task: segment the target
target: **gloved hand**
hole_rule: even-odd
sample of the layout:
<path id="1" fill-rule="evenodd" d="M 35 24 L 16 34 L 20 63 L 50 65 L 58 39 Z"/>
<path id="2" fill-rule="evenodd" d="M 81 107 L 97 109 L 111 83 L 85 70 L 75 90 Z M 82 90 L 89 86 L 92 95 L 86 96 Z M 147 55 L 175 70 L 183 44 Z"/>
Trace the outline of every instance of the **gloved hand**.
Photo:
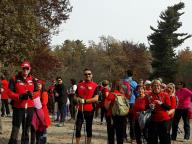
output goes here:
<path id="1" fill-rule="evenodd" d="M 85 103 L 85 99 L 79 98 L 78 99 L 78 103 L 83 104 Z"/>
<path id="2" fill-rule="evenodd" d="M 29 97 L 27 93 L 25 93 L 20 95 L 19 94 L 19 99 L 22 100 L 27 100 Z"/>
<path id="3" fill-rule="evenodd" d="M 32 92 L 28 91 L 27 92 L 26 94 L 28 95 L 28 98 L 33 99 L 32 97 L 32 95 L 33 97 Z"/>

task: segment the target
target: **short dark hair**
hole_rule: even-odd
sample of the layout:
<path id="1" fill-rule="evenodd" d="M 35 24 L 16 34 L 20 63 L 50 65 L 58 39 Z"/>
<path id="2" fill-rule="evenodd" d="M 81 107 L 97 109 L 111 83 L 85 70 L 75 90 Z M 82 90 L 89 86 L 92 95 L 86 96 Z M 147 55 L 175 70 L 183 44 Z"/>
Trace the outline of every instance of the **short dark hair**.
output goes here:
<path id="1" fill-rule="evenodd" d="M 133 76 L 133 71 L 131 70 L 127 70 L 127 76 L 130 76 L 128 77 Z"/>
<path id="2" fill-rule="evenodd" d="M 84 72 L 87 71 L 91 71 L 91 69 L 87 68 L 86 69 L 85 67 Z"/>
<path id="3" fill-rule="evenodd" d="M 56 80 L 61 79 L 62 81 L 62 77 L 58 76 L 56 79 Z"/>

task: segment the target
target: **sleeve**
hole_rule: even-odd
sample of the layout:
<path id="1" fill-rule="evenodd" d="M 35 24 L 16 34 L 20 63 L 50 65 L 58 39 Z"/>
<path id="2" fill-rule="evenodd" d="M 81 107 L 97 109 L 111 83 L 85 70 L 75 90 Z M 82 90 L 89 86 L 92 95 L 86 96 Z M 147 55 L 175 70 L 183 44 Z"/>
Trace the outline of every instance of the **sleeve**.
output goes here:
<path id="1" fill-rule="evenodd" d="M 34 77 L 33 79 L 34 87 L 34 92 L 38 91 L 38 86 L 37 81 Z"/>
<path id="2" fill-rule="evenodd" d="M 168 94 L 164 94 L 164 101 L 161 105 L 162 108 L 166 110 L 170 110 L 171 106 L 170 96 Z"/>
<path id="3" fill-rule="evenodd" d="M 19 99 L 19 94 L 15 93 L 15 80 L 11 79 L 9 82 L 9 86 L 7 87 L 9 87 L 8 92 L 8 96 L 10 99 L 17 100 Z"/>
<path id="4" fill-rule="evenodd" d="M 41 101 L 43 106 L 46 106 L 48 102 L 48 93 L 46 92 L 44 92 L 42 93 L 42 97 Z"/>

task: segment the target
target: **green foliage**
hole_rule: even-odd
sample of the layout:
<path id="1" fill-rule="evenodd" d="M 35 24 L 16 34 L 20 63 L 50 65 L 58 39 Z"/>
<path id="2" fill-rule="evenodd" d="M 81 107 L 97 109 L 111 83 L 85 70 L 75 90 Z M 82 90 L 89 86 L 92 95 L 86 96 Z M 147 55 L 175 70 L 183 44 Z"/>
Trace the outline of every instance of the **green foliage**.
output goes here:
<path id="1" fill-rule="evenodd" d="M 184 13 L 179 11 L 184 8 L 184 3 L 181 2 L 171 7 L 169 7 L 163 12 L 160 14 L 161 21 L 158 21 L 158 28 L 156 29 L 152 27 L 151 28 L 153 31 L 153 33 L 147 37 L 150 43 L 150 51 L 152 55 L 153 59 L 152 64 L 153 70 L 152 77 L 162 77 L 165 82 L 171 82 L 175 81 L 175 77 L 177 72 L 177 65 L 176 61 L 177 59 L 175 51 L 175 47 L 176 48 L 182 44 L 185 40 L 191 37 L 192 36 L 185 33 L 179 33 L 175 32 L 182 26 L 182 24 L 179 20 L 181 15 L 185 14 Z"/>
<path id="2" fill-rule="evenodd" d="M 49 59 L 54 61 L 57 58 L 53 58 L 54 56 L 49 54 L 48 46 L 50 38 L 52 32 L 57 32 L 57 28 L 62 22 L 67 20 L 72 9 L 71 4 L 70 6 L 69 0 L 9 0 L 2 0 L 0 3 L 0 52 L 1 58 L 0 56 L 0 61 L 5 69 L 9 70 L 13 68 L 14 66 L 18 66 L 24 59 L 30 60 L 31 62 L 35 62 L 35 58 L 39 57 L 39 53 L 44 54 L 42 53 L 46 52 L 47 56 L 42 55 L 41 59 L 45 61 L 47 65 L 51 64 L 47 60 Z M 46 68 L 43 67 L 45 72 Z M 34 72 L 38 72 L 35 70 L 34 68 Z"/>
<path id="3" fill-rule="evenodd" d="M 149 53 L 146 47 L 142 44 L 135 44 L 128 42 L 122 42 L 117 40 L 110 36 L 106 37 L 102 36 L 98 43 L 91 41 L 87 47 L 82 41 L 78 40 L 74 41 L 66 40 L 63 45 L 54 49 L 54 52 L 62 63 L 63 67 L 54 75 L 56 76 L 62 76 L 66 84 L 69 84 L 69 80 L 72 78 L 79 80 L 83 79 L 83 70 L 86 68 L 90 68 L 93 72 L 94 77 L 94 81 L 98 82 L 104 80 L 102 79 L 106 79 L 113 80 L 123 78 L 127 69 L 132 68 L 134 69 L 136 75 L 134 76 L 138 79 L 142 77 L 142 78 L 147 79 L 149 75 L 151 69 L 150 64 L 151 58 Z"/>

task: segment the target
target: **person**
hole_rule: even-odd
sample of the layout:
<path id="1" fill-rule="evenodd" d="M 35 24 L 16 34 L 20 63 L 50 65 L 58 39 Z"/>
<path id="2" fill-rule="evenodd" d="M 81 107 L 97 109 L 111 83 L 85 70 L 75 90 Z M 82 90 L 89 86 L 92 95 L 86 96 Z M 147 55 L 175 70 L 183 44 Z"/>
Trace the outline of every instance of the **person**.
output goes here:
<path id="1" fill-rule="evenodd" d="M 1 100 L 2 104 L 1 109 L 1 116 L 4 117 L 5 116 L 5 112 L 6 110 L 6 115 L 9 116 L 10 116 L 9 104 L 8 99 L 8 82 L 2 74 L 1 78 L 1 82 L 2 86 L 1 91 Z"/>
<path id="2" fill-rule="evenodd" d="M 107 97 L 105 99 L 104 105 L 107 111 L 106 117 L 107 125 L 108 143 L 109 144 L 115 144 L 114 134 L 116 134 L 116 138 L 117 144 L 123 144 L 124 136 L 124 132 L 123 130 L 126 125 L 126 115 L 114 115 L 113 110 L 111 109 L 113 109 L 116 98 L 116 95 L 123 97 L 126 99 L 125 92 L 123 86 L 123 84 L 119 81 L 117 80 L 112 82 L 112 87 L 111 91 Z"/>
<path id="3" fill-rule="evenodd" d="M 54 116 L 54 112 L 55 100 L 55 87 L 56 81 L 54 80 L 52 80 L 52 84 L 49 86 L 48 91 L 48 98 L 49 96 L 48 101 L 48 108 L 50 113 Z"/>
<path id="4" fill-rule="evenodd" d="M 150 80 L 146 80 L 144 83 L 145 93 L 147 96 L 150 92 L 151 94 L 151 81 Z"/>
<path id="5" fill-rule="evenodd" d="M 76 80 L 74 79 L 69 80 L 71 81 L 71 86 L 68 93 L 68 97 L 70 102 L 69 108 L 71 116 L 71 119 L 75 120 L 75 104 L 74 99 L 75 93 L 77 89 Z"/>
<path id="6" fill-rule="evenodd" d="M 64 126 L 64 123 L 67 111 L 67 105 L 66 107 L 67 101 L 67 91 L 65 86 L 61 77 L 57 77 L 56 80 L 57 78 L 57 84 L 55 86 L 55 96 L 57 100 L 58 104 L 58 108 L 57 119 L 59 122 L 60 123 L 56 125 L 59 126 Z"/>
<path id="7" fill-rule="evenodd" d="M 175 84 L 174 83 L 171 83 L 167 84 L 167 85 L 165 89 L 165 93 L 166 91 L 170 97 L 171 104 L 171 108 L 168 112 L 167 110 L 169 117 L 170 115 L 170 126 L 169 131 L 171 131 L 171 126 L 173 121 L 174 113 L 175 115 L 175 110 L 177 106 L 177 98 L 175 92 Z M 171 134 L 170 137 L 171 139 Z"/>
<path id="8" fill-rule="evenodd" d="M 172 128 L 172 133 L 171 137 L 174 143 L 176 141 L 177 135 L 178 125 L 181 118 L 182 117 L 184 125 L 184 143 L 188 143 L 190 136 L 190 121 L 188 115 L 189 110 L 191 102 L 192 96 L 192 91 L 185 87 L 185 83 L 181 81 L 177 83 L 177 88 L 176 95 L 178 98 L 178 105 L 175 111 L 175 114 L 173 119 Z"/>
<path id="9" fill-rule="evenodd" d="M 137 83 L 133 78 L 133 71 L 131 70 L 127 70 L 127 75 L 124 80 L 124 81 L 129 82 L 131 91 L 130 94 L 129 104 L 130 106 L 130 111 L 131 111 L 132 108 L 135 102 L 135 100 L 137 96 L 135 92 L 135 90 L 138 84 Z M 130 112 L 129 112 L 128 117 L 129 123 L 130 127 L 129 125 L 130 135 L 131 141 L 135 140 L 134 124 L 134 122 L 132 112 Z M 126 128 L 125 126 L 124 133 L 124 137 L 127 142 L 127 140 Z"/>
<path id="10" fill-rule="evenodd" d="M 92 125 L 94 113 L 94 109 L 93 104 L 94 103 L 98 101 L 98 95 L 96 89 L 97 85 L 94 81 L 93 83 L 93 75 L 91 70 L 90 69 L 86 69 L 82 72 L 84 72 L 84 81 L 79 83 L 77 87 L 76 96 L 75 94 L 75 99 L 78 103 L 77 108 L 78 106 L 78 110 L 76 122 L 76 144 L 79 144 L 80 142 L 81 132 L 82 124 L 84 123 L 84 119 L 86 123 L 86 130 L 87 138 L 85 142 L 87 144 L 91 144 L 92 132 Z"/>
<path id="11" fill-rule="evenodd" d="M 101 109 L 101 123 L 100 123 L 102 126 L 104 117 L 106 114 L 106 110 L 104 106 L 104 102 L 106 97 L 108 96 L 110 91 L 109 90 L 109 81 L 107 80 L 103 80 L 102 83 L 101 94 L 101 98 L 102 96 L 100 103 L 101 107 L 100 105 Z"/>
<path id="12" fill-rule="evenodd" d="M 2 122 L 2 118 L 0 116 L 0 134 L 4 133 L 3 132 Z M 2 88 L 1 81 L 0 83 L 0 90 Z M 1 90 L 0 92 L 0 98 L 1 96 Z M 1 100 L 0 103 L 1 105 Z"/>
<path id="13" fill-rule="evenodd" d="M 169 129 L 170 121 L 170 117 L 167 112 L 171 107 L 170 97 L 167 93 L 162 91 L 161 88 L 161 83 L 159 80 L 155 79 L 156 80 L 153 80 L 151 85 L 152 89 L 152 92 L 147 96 L 146 101 L 146 107 L 149 108 L 153 109 L 151 117 L 151 120 L 148 125 L 148 136 L 147 143 L 150 144 L 158 144 L 158 141 L 160 141 L 160 144 L 170 144 L 170 136 Z"/>
<path id="14" fill-rule="evenodd" d="M 45 86 L 43 81 L 42 80 L 38 80 L 37 82 L 38 86 L 38 91 L 34 92 L 34 101 L 33 99 L 35 106 L 35 111 L 33 115 L 33 117 L 31 129 L 31 144 L 35 144 L 35 140 L 36 142 L 36 144 L 46 144 L 47 140 L 47 128 L 50 126 L 51 122 L 50 117 L 49 119 L 49 114 L 47 106 L 48 100 L 48 94 L 46 90 L 45 91 Z"/>
<path id="15" fill-rule="evenodd" d="M 11 135 L 8 144 L 17 144 L 18 136 L 21 123 L 22 125 L 22 131 L 21 144 L 24 144 L 29 143 L 29 131 L 31 124 L 34 108 L 34 104 L 32 99 L 33 93 L 33 92 L 37 90 L 37 86 L 36 81 L 30 73 L 31 69 L 31 66 L 29 62 L 28 61 L 24 61 L 21 65 L 22 71 L 20 72 L 15 76 L 13 76 L 9 83 L 9 87 L 8 94 L 9 98 L 13 100 L 13 109 L 12 128 Z"/>
<path id="16" fill-rule="evenodd" d="M 135 130 L 136 143 L 138 144 L 142 144 L 142 140 L 141 138 L 143 132 L 143 136 L 144 135 L 143 131 L 144 132 L 140 127 L 138 119 L 139 119 L 139 114 L 144 111 L 145 111 L 146 100 L 145 96 L 145 92 L 144 85 L 141 84 L 137 85 L 136 91 L 138 92 L 138 96 L 136 100 L 132 110 L 133 112 L 133 118 L 135 121 L 134 132 Z"/>

